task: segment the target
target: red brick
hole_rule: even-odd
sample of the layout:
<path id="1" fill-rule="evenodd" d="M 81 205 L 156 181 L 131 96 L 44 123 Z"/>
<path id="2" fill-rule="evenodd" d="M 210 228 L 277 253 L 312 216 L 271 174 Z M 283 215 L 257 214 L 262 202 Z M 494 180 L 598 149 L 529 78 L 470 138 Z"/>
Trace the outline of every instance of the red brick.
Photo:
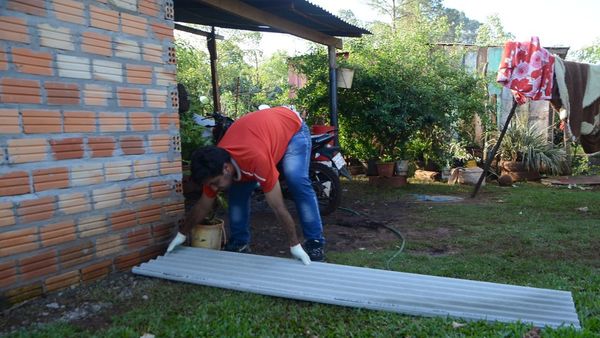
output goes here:
<path id="1" fill-rule="evenodd" d="M 147 61 L 156 63 L 160 64 L 164 64 L 165 62 L 163 59 L 163 47 L 160 45 L 148 43 L 144 43 L 143 52 L 143 57 L 144 61 Z"/>
<path id="2" fill-rule="evenodd" d="M 164 181 L 160 182 L 152 182 L 150 186 L 151 193 L 151 197 L 154 199 L 169 197 L 170 196 L 173 189 L 170 181 Z"/>
<path id="3" fill-rule="evenodd" d="M 92 157 L 112 157 L 116 147 L 116 143 L 114 137 L 90 137 L 88 140 L 88 145 L 92 152 Z"/>
<path id="4" fill-rule="evenodd" d="M 38 282 L 17 288 L 6 291 L 5 295 L 6 299 L 9 304 L 16 304 L 24 301 L 30 299 L 38 297 L 43 294 L 43 290 L 42 283 L 38 281 Z"/>
<path id="5" fill-rule="evenodd" d="M 20 218 L 20 222 L 25 223 L 49 219 L 54 216 L 55 208 L 55 196 L 49 196 L 41 198 L 32 200 L 28 200 L 20 202 L 18 207 L 17 212 Z"/>
<path id="6" fill-rule="evenodd" d="M 167 25 L 159 23 L 152 23 L 151 26 L 154 33 L 156 37 L 157 38 L 161 40 L 164 39 L 172 40 L 174 39 L 173 34 L 173 28 Z"/>
<path id="7" fill-rule="evenodd" d="M 81 278 L 83 282 L 88 282 L 96 280 L 101 278 L 107 275 L 111 272 L 112 268 L 112 259 L 108 259 L 101 262 L 89 265 L 81 269 Z"/>
<path id="8" fill-rule="evenodd" d="M 170 240 L 174 234 L 177 228 L 177 225 L 173 223 L 167 223 L 163 224 L 157 224 L 152 226 L 153 230 L 153 238 L 154 236 L 156 242 L 160 242 L 168 240 Z"/>
<path id="9" fill-rule="evenodd" d="M 74 83 L 48 82 L 46 82 L 44 86 L 46 90 L 48 104 L 65 105 L 80 105 L 80 89 L 78 85 Z"/>
<path id="10" fill-rule="evenodd" d="M 132 131 L 149 131 L 154 130 L 154 123 L 153 114 L 146 112 L 132 112 L 129 116 L 129 121 Z"/>
<path id="11" fill-rule="evenodd" d="M 118 101 L 120 107 L 135 107 L 140 108 L 143 106 L 142 91 L 141 89 L 133 88 L 124 88 L 120 87 L 122 88 L 118 88 Z"/>
<path id="12" fill-rule="evenodd" d="M 19 18 L 6 16 L 0 16 L 0 27 L 3 27 L 0 30 L 0 40 L 8 40 L 25 43 L 30 43 L 27 24 L 25 20 Z"/>
<path id="13" fill-rule="evenodd" d="M 0 109 L 0 134 L 17 134 L 21 133 L 21 130 L 19 122 L 19 114 L 17 109 Z"/>
<path id="14" fill-rule="evenodd" d="M 142 248 L 152 244 L 153 240 L 151 232 L 151 226 L 146 226 L 146 227 L 132 231 L 127 234 L 127 241 L 128 249 Z"/>
<path id="15" fill-rule="evenodd" d="M 12 48 L 13 62 L 16 68 L 19 72 L 37 75 L 53 76 L 52 59 L 51 54 L 46 52 L 40 52 L 25 48 Z"/>
<path id="16" fill-rule="evenodd" d="M 150 89 L 146 89 L 146 103 L 148 107 L 153 108 L 167 108 L 167 102 L 170 101 L 168 96 L 168 92 L 166 90 Z"/>
<path id="17" fill-rule="evenodd" d="M 45 1 L 41 0 L 8 0 L 8 9 L 15 11 L 38 16 L 46 16 L 46 12 Z"/>
<path id="18" fill-rule="evenodd" d="M 146 262 L 164 253 L 165 252 L 168 245 L 167 243 L 161 243 L 163 244 L 159 244 L 153 245 L 142 250 L 140 254 L 140 262 Z"/>
<path id="19" fill-rule="evenodd" d="M 30 139 L 13 139 L 8 141 L 8 147 L 9 163 L 19 163 L 43 161 L 47 158 L 46 150 L 47 146 L 47 139 Z"/>
<path id="20" fill-rule="evenodd" d="M 0 196 L 12 196 L 17 195 L 26 194 L 31 192 L 29 184 L 29 174 L 24 171 L 16 171 L 3 174 L 0 174 Z"/>
<path id="21" fill-rule="evenodd" d="M 160 174 L 162 175 L 173 174 L 180 174 L 182 171 L 181 161 L 180 158 L 175 157 L 172 161 L 167 158 L 162 158 L 160 161 Z"/>
<path id="22" fill-rule="evenodd" d="M 174 128 L 178 128 L 179 117 L 178 114 L 174 114 L 164 113 L 159 115 L 159 129 L 162 130 L 168 130 L 172 125 L 173 127 Z"/>
<path id="23" fill-rule="evenodd" d="M 6 70 L 8 69 L 7 54 L 5 48 L 2 46 L 0 46 L 0 70 Z"/>
<path id="24" fill-rule="evenodd" d="M 99 85 L 93 84 L 85 84 L 84 99 L 86 105 L 101 106 L 108 106 L 108 99 L 112 99 L 112 91 L 110 87 L 106 86 Z"/>
<path id="25" fill-rule="evenodd" d="M 94 112 L 74 111 L 64 111 L 64 132 L 71 133 L 81 133 L 96 132 L 96 118 Z"/>
<path id="26" fill-rule="evenodd" d="M 152 76 L 153 72 L 152 67 L 148 66 L 133 65 L 129 64 L 126 65 L 127 75 L 127 82 L 134 84 L 152 84 Z"/>
<path id="27" fill-rule="evenodd" d="M 63 222 L 57 223 L 40 227 L 40 233 L 42 244 L 42 246 L 46 247 L 55 245 L 60 244 L 66 242 L 75 240 L 76 238 L 75 230 L 76 230 L 74 221 L 70 220 Z"/>
<path id="28" fill-rule="evenodd" d="M 24 229 L 0 233 L 0 257 L 11 256 L 20 253 L 32 251 L 39 247 L 37 240 L 37 228 L 27 228 Z"/>
<path id="29" fill-rule="evenodd" d="M 34 189 L 37 192 L 53 189 L 58 189 L 65 188 L 69 187 L 69 177 L 68 168 L 64 167 L 54 168 L 38 169 L 33 171 L 32 173 Z"/>
<path id="30" fill-rule="evenodd" d="M 55 249 L 36 254 L 27 258 L 23 258 L 19 260 L 20 277 L 24 280 L 29 280 L 33 279 L 37 277 L 48 275 L 58 271 L 58 266 L 57 253 Z"/>
<path id="31" fill-rule="evenodd" d="M 90 4 L 90 25 L 93 27 L 117 32 L 119 29 L 119 12 L 111 10 L 106 10 L 96 6 Z"/>
<path id="32" fill-rule="evenodd" d="M 48 110 L 22 110 L 23 123 L 24 133 L 60 133 L 62 130 L 62 124 L 60 111 Z"/>
<path id="33" fill-rule="evenodd" d="M 70 192 L 72 193 L 63 194 L 59 195 L 59 209 L 61 213 L 66 214 L 76 214 L 86 212 L 91 210 L 91 206 L 89 198 L 86 192 Z"/>
<path id="34" fill-rule="evenodd" d="M 0 264 L 0 288 L 4 289 L 9 286 L 16 282 L 17 278 L 16 263 L 18 262 L 15 260 L 11 260 Z"/>
<path id="35" fill-rule="evenodd" d="M 147 0 L 139 3 L 139 9 L 140 13 L 147 15 L 154 18 L 157 18 L 159 14 L 159 7 L 155 0 Z"/>
<path id="36" fill-rule="evenodd" d="M 121 13 L 121 20 L 122 32 L 127 34 L 138 35 L 136 36 L 146 37 L 148 34 L 147 19 L 139 16 L 125 13 Z"/>
<path id="37" fill-rule="evenodd" d="M 120 143 L 121 149 L 125 155 L 136 155 L 145 153 L 144 145 L 144 141 L 142 137 L 138 136 L 124 136 L 120 138 Z"/>
<path id="38" fill-rule="evenodd" d="M 5 203 L 0 203 L 0 227 L 6 226 L 13 225 L 16 223 L 13 209 L 13 203 L 11 202 L 3 202 Z"/>
<path id="39" fill-rule="evenodd" d="M 150 146 L 153 152 L 157 153 L 164 152 L 168 152 L 171 144 L 171 137 L 168 135 L 153 135 L 149 137 L 150 142 Z"/>
<path id="40" fill-rule="evenodd" d="M 2 78 L 0 81 L 0 102 L 6 103 L 41 104 L 41 97 L 40 82 L 37 80 L 30 80 L 11 78 Z M 0 35 L 2 34 L 2 30 L 0 30 Z"/>
<path id="41" fill-rule="evenodd" d="M 112 56 L 112 41 L 110 36 L 103 34 L 96 33 L 92 32 L 84 32 L 82 35 L 83 38 L 82 43 L 82 50 L 85 52 L 90 53 L 107 56 L 109 57 Z"/>
<path id="42" fill-rule="evenodd" d="M 140 263 L 141 259 L 141 255 L 139 251 L 138 251 L 126 254 L 116 257 L 114 261 L 115 267 L 118 271 L 127 271 L 132 267 Z"/>
<path id="43" fill-rule="evenodd" d="M 79 270 L 74 270 L 76 271 L 71 271 L 55 276 L 46 279 L 44 282 L 47 292 L 55 291 L 66 288 L 70 286 L 79 284 L 80 280 L 80 275 Z"/>
<path id="44" fill-rule="evenodd" d="M 124 241 L 120 234 L 110 235 L 101 237 L 96 239 L 96 257 L 101 257 L 113 255 L 123 250 L 123 243 Z"/>
<path id="45" fill-rule="evenodd" d="M 110 215 L 110 221 L 112 226 L 112 230 L 120 230 L 138 225 L 137 224 L 136 212 L 131 210 L 124 210 L 115 212 Z"/>
<path id="46" fill-rule="evenodd" d="M 148 199 L 149 197 L 149 184 L 147 183 L 138 183 L 126 188 L 126 201 L 130 203 Z"/>
<path id="47" fill-rule="evenodd" d="M 80 238 L 80 240 L 76 241 L 74 245 L 64 248 L 60 249 L 58 254 L 61 268 L 68 268 L 82 264 L 89 261 L 93 258 L 93 249 L 94 247 L 92 241 L 87 241 L 83 242 Z"/>
<path id="48" fill-rule="evenodd" d="M 118 113 L 100 113 L 99 119 L 100 129 L 101 132 L 111 132 L 126 131 L 126 124 L 127 120 L 124 114 Z"/>
<path id="49" fill-rule="evenodd" d="M 55 159 L 57 160 L 72 159 L 76 159 L 83 158 L 84 153 L 83 142 L 83 138 L 78 137 L 76 138 L 69 138 L 57 140 L 50 140 L 51 149 Z"/>
<path id="50" fill-rule="evenodd" d="M 74 23 L 81 24 L 85 24 L 84 11 L 84 4 L 78 1 L 72 0 L 53 0 L 54 13 L 57 19 Z"/>
<path id="51" fill-rule="evenodd" d="M 158 221 L 161 219 L 161 209 L 160 205 L 148 205 L 150 206 L 146 206 L 139 209 L 137 215 L 138 216 L 139 224 L 144 224 L 153 222 Z"/>

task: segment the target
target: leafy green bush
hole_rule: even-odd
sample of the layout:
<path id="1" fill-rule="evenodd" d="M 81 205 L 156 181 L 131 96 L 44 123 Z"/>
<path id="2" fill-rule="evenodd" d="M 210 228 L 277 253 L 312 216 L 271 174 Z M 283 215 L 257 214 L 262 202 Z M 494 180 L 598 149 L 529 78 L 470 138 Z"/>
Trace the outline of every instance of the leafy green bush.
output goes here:
<path id="1" fill-rule="evenodd" d="M 452 137 L 450 130 L 456 130 L 458 120 L 472 121 L 473 115 L 484 111 L 483 105 L 485 98 L 484 81 L 460 68 L 459 56 L 430 43 L 435 38 L 430 31 L 423 29 L 395 34 L 380 27 L 383 32 L 347 42 L 350 55 L 348 59 L 338 59 L 339 66 L 355 69 L 352 89 L 338 89 L 338 105 L 340 132 L 340 141 L 347 155 L 365 160 L 371 157 L 393 160 L 408 157 L 407 148 L 410 140 L 421 135 L 433 143 L 428 149 L 431 153 L 419 155 L 431 158 L 441 158 L 442 146 L 450 141 Z M 307 85 L 298 91 L 298 105 L 309 111 L 312 123 L 328 121 L 328 64 L 325 49 L 315 49 L 311 54 L 293 60 L 296 68 L 308 78 Z M 446 132 L 431 132 L 438 129 Z"/>

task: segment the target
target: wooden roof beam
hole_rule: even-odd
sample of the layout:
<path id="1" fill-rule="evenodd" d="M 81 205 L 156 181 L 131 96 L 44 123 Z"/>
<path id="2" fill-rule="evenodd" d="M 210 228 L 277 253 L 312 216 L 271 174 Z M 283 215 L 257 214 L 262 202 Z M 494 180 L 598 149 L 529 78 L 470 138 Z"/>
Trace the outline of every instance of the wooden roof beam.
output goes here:
<path id="1" fill-rule="evenodd" d="M 259 24 L 263 24 L 277 29 L 282 31 L 311 41 L 329 46 L 333 46 L 339 49 L 343 49 L 343 44 L 341 39 L 323 33 L 276 16 L 271 13 L 263 11 L 237 0 L 199 0 L 197 1 L 233 14 L 253 21 Z"/>

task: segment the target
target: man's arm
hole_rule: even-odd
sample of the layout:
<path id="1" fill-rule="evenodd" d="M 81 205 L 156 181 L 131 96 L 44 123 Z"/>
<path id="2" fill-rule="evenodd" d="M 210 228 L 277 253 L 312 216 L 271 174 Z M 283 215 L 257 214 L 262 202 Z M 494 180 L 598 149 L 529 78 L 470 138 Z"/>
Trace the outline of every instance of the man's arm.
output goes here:
<path id="1" fill-rule="evenodd" d="M 265 197 L 269 205 L 274 211 L 279 222 L 282 226 L 287 235 L 292 256 L 302 261 L 306 265 L 310 264 L 310 258 L 303 249 L 298 240 L 294 221 L 287 209 L 284 202 L 279 182 L 277 182 L 271 191 L 265 194 Z"/>
<path id="2" fill-rule="evenodd" d="M 299 242 L 296 232 L 295 223 L 285 205 L 282 194 L 281 189 L 279 182 L 278 181 L 270 192 L 264 194 L 267 202 L 274 212 L 279 222 L 283 228 L 286 233 L 289 243 L 290 247 L 297 245 Z"/>
<path id="3" fill-rule="evenodd" d="M 215 198 L 207 197 L 204 193 L 198 202 L 195 203 L 191 210 L 187 214 L 183 226 L 179 231 L 187 235 L 192 230 L 193 226 L 204 220 L 207 216 L 212 210 L 214 204 Z"/>
<path id="4" fill-rule="evenodd" d="M 214 203 L 215 198 L 208 197 L 203 194 L 198 202 L 194 205 L 190 211 L 186 216 L 183 226 L 179 230 L 177 234 L 171 241 L 167 249 L 167 253 L 171 252 L 175 247 L 184 243 L 186 239 L 186 235 L 190 235 L 189 234 L 193 226 L 201 221 L 208 215 L 212 208 Z"/>

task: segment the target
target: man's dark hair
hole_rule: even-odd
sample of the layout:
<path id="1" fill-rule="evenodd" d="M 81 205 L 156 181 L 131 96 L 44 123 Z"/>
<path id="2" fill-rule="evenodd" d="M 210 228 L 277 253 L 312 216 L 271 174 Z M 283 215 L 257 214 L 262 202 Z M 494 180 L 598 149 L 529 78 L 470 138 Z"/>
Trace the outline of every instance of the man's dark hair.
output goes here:
<path id="1" fill-rule="evenodd" d="M 231 158 L 228 152 L 221 148 L 214 146 L 204 146 L 194 151 L 191 157 L 191 176 L 194 182 L 201 184 L 207 179 L 221 175 L 223 172 L 224 163 L 231 162 Z"/>

